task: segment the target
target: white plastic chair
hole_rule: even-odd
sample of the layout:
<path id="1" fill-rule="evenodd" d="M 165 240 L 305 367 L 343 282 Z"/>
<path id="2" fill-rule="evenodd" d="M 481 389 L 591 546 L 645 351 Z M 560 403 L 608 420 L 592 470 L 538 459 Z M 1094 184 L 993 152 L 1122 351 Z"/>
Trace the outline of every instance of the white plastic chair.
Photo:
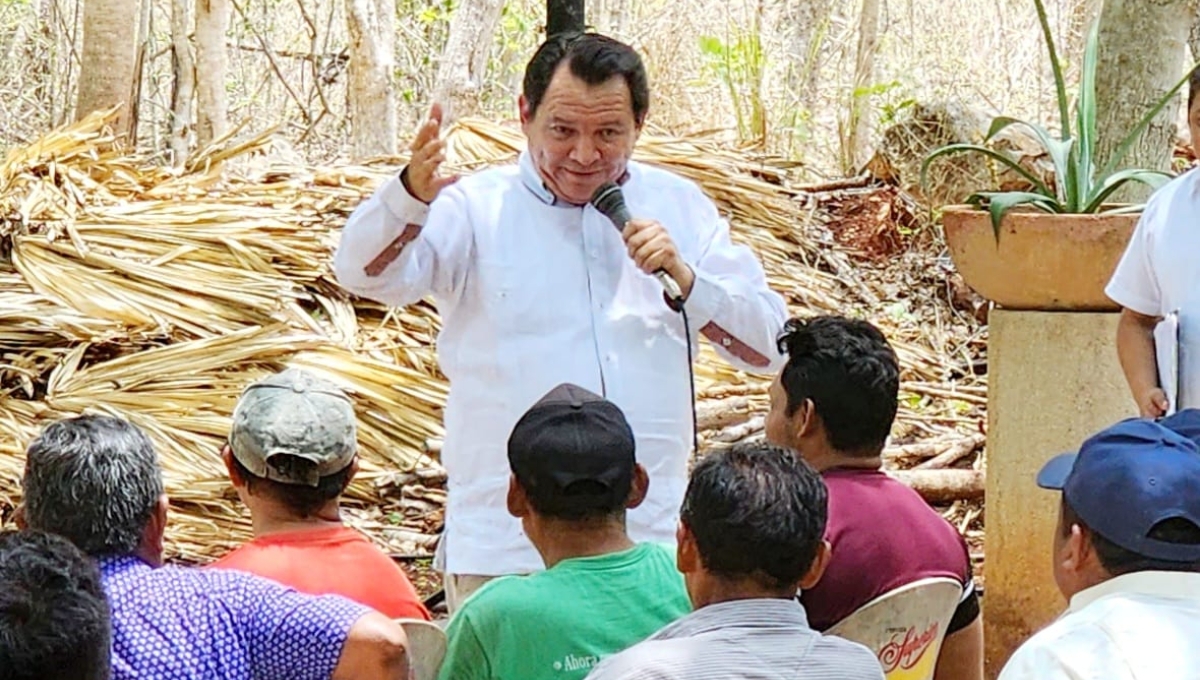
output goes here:
<path id="1" fill-rule="evenodd" d="M 447 650 L 447 638 L 445 632 L 437 624 L 419 619 L 396 619 L 408 637 L 408 641 L 411 675 L 412 680 L 436 680 Z"/>
<path id="2" fill-rule="evenodd" d="M 863 644 L 875 653 L 880 662 L 887 680 L 931 680 L 934 676 L 936 663 L 947 627 L 964 591 L 960 582 L 946 578 L 929 578 L 905 585 L 874 599 L 828 630 L 827 634 L 834 635 Z"/>

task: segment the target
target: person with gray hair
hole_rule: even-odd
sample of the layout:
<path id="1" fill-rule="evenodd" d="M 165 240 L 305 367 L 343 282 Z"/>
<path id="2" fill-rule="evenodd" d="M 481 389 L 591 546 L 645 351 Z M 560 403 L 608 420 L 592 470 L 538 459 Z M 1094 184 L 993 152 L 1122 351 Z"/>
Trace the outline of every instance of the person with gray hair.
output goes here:
<path id="1" fill-rule="evenodd" d="M 208 680 L 251 680 L 352 679 L 405 680 L 408 676 L 407 640 L 400 626 L 365 607 L 336 596 L 311 597 L 270 581 L 241 572 L 162 566 L 168 503 L 157 456 L 147 435 L 131 423 L 112 417 L 88 415 L 56 421 L 45 428 L 27 449 L 21 522 L 30 528 L 62 535 L 99 562 L 101 580 L 110 602 L 112 618 L 112 670 L 114 680 L 156 678 Z"/>
<path id="2" fill-rule="evenodd" d="M 110 615 L 97 566 L 65 538 L 37 531 L 0 532 L 0 680 L 108 680 L 110 676 Z"/>

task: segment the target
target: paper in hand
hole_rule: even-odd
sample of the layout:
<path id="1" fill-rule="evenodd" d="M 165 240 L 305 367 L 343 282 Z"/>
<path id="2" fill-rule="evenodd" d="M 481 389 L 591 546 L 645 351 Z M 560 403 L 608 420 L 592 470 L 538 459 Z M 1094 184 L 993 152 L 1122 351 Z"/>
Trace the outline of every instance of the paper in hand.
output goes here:
<path id="1" fill-rule="evenodd" d="M 1169 404 L 1166 416 L 1175 413 L 1178 403 L 1180 384 L 1180 326 L 1178 312 L 1172 312 L 1164 317 L 1156 326 L 1154 332 L 1154 340 L 1160 387 L 1166 395 Z"/>

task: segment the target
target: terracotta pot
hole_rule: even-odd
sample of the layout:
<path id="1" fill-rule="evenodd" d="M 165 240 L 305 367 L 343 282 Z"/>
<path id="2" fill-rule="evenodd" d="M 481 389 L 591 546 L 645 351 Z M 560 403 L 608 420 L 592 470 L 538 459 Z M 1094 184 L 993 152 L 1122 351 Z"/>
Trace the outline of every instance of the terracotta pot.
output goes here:
<path id="1" fill-rule="evenodd" d="M 1104 295 L 1104 289 L 1127 245 L 1139 216 L 1134 214 L 1063 215 L 1030 210 L 1012 210 L 1003 219 L 999 240 L 995 236 L 988 213 L 968 206 L 949 206 L 943 212 L 945 239 L 954 263 L 968 285 L 980 294 L 1002 307 L 1017 310 L 1068 311 L 1114 311 L 1120 308 Z"/>

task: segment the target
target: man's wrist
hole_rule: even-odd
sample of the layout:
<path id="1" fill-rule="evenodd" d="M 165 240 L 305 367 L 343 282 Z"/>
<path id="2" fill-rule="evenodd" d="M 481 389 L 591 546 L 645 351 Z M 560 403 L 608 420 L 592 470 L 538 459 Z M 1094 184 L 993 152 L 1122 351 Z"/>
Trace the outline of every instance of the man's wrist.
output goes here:
<path id="1" fill-rule="evenodd" d="M 410 197 L 426 205 L 430 205 L 430 201 L 426 201 L 415 193 L 409 182 L 408 173 L 410 167 L 406 165 L 401 171 L 399 175 L 399 180 L 401 184 Z"/>

